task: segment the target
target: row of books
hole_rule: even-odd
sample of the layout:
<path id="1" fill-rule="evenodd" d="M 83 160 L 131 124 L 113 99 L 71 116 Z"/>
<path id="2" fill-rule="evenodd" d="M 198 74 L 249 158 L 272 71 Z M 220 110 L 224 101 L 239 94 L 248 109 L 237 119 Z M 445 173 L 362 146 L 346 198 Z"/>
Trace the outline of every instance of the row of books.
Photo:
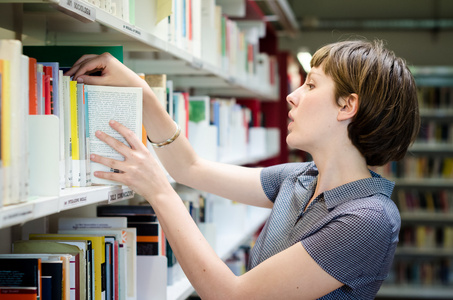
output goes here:
<path id="1" fill-rule="evenodd" d="M 91 175 L 97 169 L 107 171 L 112 170 L 93 163 L 88 159 L 91 152 L 114 158 L 123 158 L 117 152 L 97 139 L 93 133 L 97 130 L 101 130 L 126 143 L 124 139 L 109 127 L 108 120 L 114 119 L 122 123 L 141 137 L 142 126 L 142 88 L 90 86 L 79 84 L 68 76 L 64 76 L 58 62 L 42 62 L 38 59 L 23 54 L 21 42 L 16 40 L 0 40 L 1 108 L 1 154 L 3 178 L 3 199 L 0 204 L 7 205 L 26 201 L 30 195 L 28 191 L 30 168 L 29 153 L 37 145 L 29 145 L 29 115 L 45 115 L 51 118 L 56 118 L 59 128 L 57 136 L 53 137 L 56 142 L 59 167 L 60 188 L 87 186 L 92 184 L 118 184 L 100 180 Z"/>
<path id="2" fill-rule="evenodd" d="M 78 83 L 62 73 L 83 53 L 99 53 L 110 51 L 121 61 L 123 51 L 117 47 L 74 47 L 73 52 L 68 58 L 68 49 L 64 47 L 24 47 L 24 52 L 31 56 L 23 55 L 20 41 L 4 40 L 0 47 L 8 71 L 1 70 L 2 110 L 1 153 L 4 188 L 0 205 L 7 205 L 25 201 L 29 199 L 30 172 L 29 151 L 35 151 L 28 144 L 29 115 L 44 115 L 58 118 L 59 132 L 53 139 L 58 145 L 57 153 L 59 165 L 59 189 L 88 186 L 94 184 L 117 184 L 94 177 L 92 173 L 97 170 L 114 171 L 93 163 L 89 159 L 90 152 L 113 158 L 123 159 L 118 153 L 98 140 L 94 134 L 96 130 L 102 130 L 127 144 L 126 140 L 108 126 L 108 120 L 114 119 L 122 123 L 141 137 L 146 144 L 146 136 L 141 124 L 142 108 L 142 91 L 138 88 L 91 86 Z M 237 100 L 233 98 L 212 98 L 208 96 L 192 96 L 186 91 L 181 91 L 173 88 L 173 82 L 167 79 L 166 74 L 140 74 L 151 87 L 171 116 L 181 126 L 183 134 L 187 136 L 198 153 L 205 158 L 218 161 L 226 160 L 232 156 L 243 158 L 251 154 L 266 152 L 278 145 L 278 130 L 266 130 L 260 127 L 262 118 L 258 100 Z M 49 58 L 49 52 L 55 55 L 55 61 L 44 61 Z"/>
<path id="3" fill-rule="evenodd" d="M 223 11 L 221 6 L 216 4 L 216 0 L 173 0 L 164 5 L 157 0 L 151 1 L 140 1 L 136 3 L 136 18 L 136 25 L 165 41 L 190 53 L 202 63 L 206 62 L 221 69 L 231 77 L 266 83 L 268 85 L 275 85 L 277 81 L 277 63 L 275 58 L 259 51 L 259 39 L 265 35 L 266 27 L 264 21 L 252 21 L 229 18 Z"/>
<path id="4" fill-rule="evenodd" d="M 278 145 L 278 135 L 272 134 L 276 131 L 266 131 L 261 126 L 263 125 L 260 102 L 255 99 L 243 99 L 212 97 L 205 95 L 191 95 L 186 91 L 175 89 L 173 81 L 168 79 L 165 74 L 140 74 L 152 89 L 162 105 L 182 129 L 182 133 L 186 135 L 197 153 L 204 158 L 217 161 L 228 160 L 231 156 L 244 157 L 261 151 L 267 153 L 272 152 L 272 145 Z M 262 131 L 255 129 L 261 127 Z"/>
<path id="5" fill-rule="evenodd" d="M 137 232 L 136 228 L 128 228 L 126 218 L 98 218 L 82 219 L 62 218 L 59 223 L 58 233 L 50 234 L 30 234 L 29 240 L 15 241 L 12 246 L 12 254 L 2 254 L 0 267 L 2 271 L 16 274 L 14 280 L 2 278 L 0 285 L 4 287 L 15 288 L 31 287 L 36 289 L 37 297 L 32 299 L 100 299 L 104 300 L 123 299 L 136 299 L 137 289 L 135 282 L 136 270 L 136 258 Z"/>
<path id="6" fill-rule="evenodd" d="M 451 259 L 404 259 L 406 260 L 396 259 L 393 265 L 392 271 L 390 272 L 389 276 L 386 280 L 386 284 L 391 284 L 393 283 L 401 285 L 428 286 L 450 286 L 453 282 L 453 265 Z"/>
<path id="7" fill-rule="evenodd" d="M 384 166 L 376 168 L 377 172 L 385 177 L 400 178 L 445 178 L 443 179 L 453 178 L 453 158 L 446 157 L 410 156 L 406 156 L 402 161 L 389 163 Z"/>
<path id="8" fill-rule="evenodd" d="M 400 246 L 409 247 L 416 247 L 422 249 L 453 249 L 453 226 L 445 226 L 439 227 L 424 225 L 419 225 L 415 226 L 402 226 L 400 233 Z"/>
<path id="9" fill-rule="evenodd" d="M 138 290 L 144 287 L 137 286 L 137 277 L 141 266 L 137 265 L 137 257 L 146 256 L 159 256 L 163 257 L 167 256 L 166 240 L 160 225 L 152 208 L 148 205 L 131 206 L 127 205 L 102 205 L 97 207 L 97 217 L 84 218 L 68 217 L 58 218 L 58 233 L 31 233 L 28 240 L 15 241 L 12 246 L 12 254 L 0 254 L 0 286 L 6 288 L 34 288 L 38 299 L 97 299 L 106 300 L 137 299 Z M 53 276 L 48 282 L 41 276 Z M 5 276 L 12 273 L 18 276 Z M 58 261 L 58 267 L 53 265 Z M 45 294 L 50 290 L 52 294 Z M 51 289 L 46 285 L 51 284 Z M 53 274 L 49 270 L 51 266 Z"/>
<path id="10" fill-rule="evenodd" d="M 395 202 L 397 203 L 398 207 L 401 212 L 415 212 L 438 213 L 445 213 L 443 214 L 453 213 L 453 193 L 449 190 L 444 189 L 438 190 L 413 190 L 399 189 L 395 195 Z"/>
<path id="11" fill-rule="evenodd" d="M 453 88 L 446 86 L 441 87 L 423 86 L 419 86 L 417 90 L 418 93 L 419 105 L 421 109 L 453 109 Z"/>
<path id="12" fill-rule="evenodd" d="M 134 24 L 135 22 L 135 0 L 80 0 L 81 2 L 85 2 L 114 16 L 129 23 Z"/>
<path id="13" fill-rule="evenodd" d="M 430 121 L 422 124 L 420 131 L 417 138 L 417 142 L 426 143 L 453 143 L 453 124 L 434 122 L 436 121 Z"/>

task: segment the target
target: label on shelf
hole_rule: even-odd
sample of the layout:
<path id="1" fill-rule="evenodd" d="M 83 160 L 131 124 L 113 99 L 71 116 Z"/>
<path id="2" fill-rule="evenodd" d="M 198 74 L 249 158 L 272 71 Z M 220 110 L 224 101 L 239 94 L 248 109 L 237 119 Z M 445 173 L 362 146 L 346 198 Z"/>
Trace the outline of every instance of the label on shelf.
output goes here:
<path id="1" fill-rule="evenodd" d="M 128 34 L 132 34 L 133 36 L 141 38 L 142 36 L 142 30 L 130 24 L 123 24 L 122 28 L 125 33 Z"/>
<path id="2" fill-rule="evenodd" d="M 80 206 L 87 205 L 88 203 L 88 198 L 87 194 L 79 194 L 77 195 L 72 196 L 74 197 L 66 198 L 61 198 L 60 201 L 60 211 L 69 209 Z"/>
<path id="3" fill-rule="evenodd" d="M 191 66 L 196 69 L 202 69 L 203 67 L 203 61 L 200 59 L 194 57 L 191 62 Z"/>
<path id="4" fill-rule="evenodd" d="M 133 197 L 134 193 L 132 190 L 128 189 L 121 189 L 117 190 L 111 191 L 108 193 L 108 203 L 111 203 L 120 201 L 128 199 L 130 199 Z"/>
<path id="5" fill-rule="evenodd" d="M 60 0 L 59 5 L 61 8 L 65 10 L 65 12 L 74 16 L 81 17 L 83 21 L 89 21 L 94 22 L 96 18 L 96 8 L 95 8 L 90 5 L 86 3 L 75 0 Z"/>
<path id="6" fill-rule="evenodd" d="M 8 227 L 17 224 L 23 223 L 25 222 L 33 219 L 33 205 L 16 205 L 18 206 L 11 208 L 13 209 L 4 209 L 3 213 L 0 216 L 0 228 L 4 227 Z"/>

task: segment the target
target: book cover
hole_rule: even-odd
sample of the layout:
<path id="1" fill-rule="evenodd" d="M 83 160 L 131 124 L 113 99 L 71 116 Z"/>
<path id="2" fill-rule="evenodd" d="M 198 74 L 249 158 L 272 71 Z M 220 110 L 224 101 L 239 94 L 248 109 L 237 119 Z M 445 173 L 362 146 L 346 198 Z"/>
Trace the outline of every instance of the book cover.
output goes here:
<path id="1" fill-rule="evenodd" d="M 189 121 L 205 126 L 210 125 L 210 96 L 189 96 Z"/>
<path id="2" fill-rule="evenodd" d="M 167 109 L 167 90 L 166 88 L 167 78 L 166 74 L 145 74 L 145 80 L 152 90 L 163 107 Z"/>
<path id="3" fill-rule="evenodd" d="M 8 60 L 0 60 L 0 71 L 2 75 L 1 80 L 1 87 L 2 85 L 1 94 L 1 134 L 0 138 L 1 142 L 1 151 L 3 186 L 2 192 L 3 205 L 8 205 L 12 203 L 11 198 L 12 185 L 11 178 L 11 132 L 10 95 L 9 85 L 10 77 L 9 75 L 10 71 L 10 64 Z"/>
<path id="4" fill-rule="evenodd" d="M 52 300 L 52 276 L 44 275 L 41 276 L 42 286 L 42 300 Z"/>
<path id="5" fill-rule="evenodd" d="M 86 242 L 76 241 L 58 241 L 30 240 L 22 240 L 13 242 L 13 253 L 35 253 L 60 254 L 65 253 L 73 256 L 70 260 L 70 269 L 71 277 L 70 286 L 71 292 L 75 299 L 86 299 L 86 260 L 85 256 L 86 250 Z"/>
<path id="6" fill-rule="evenodd" d="M 71 127 L 71 131 L 72 167 L 72 186 L 76 187 L 80 187 L 81 174 L 80 173 L 80 161 L 79 145 L 78 128 L 77 95 L 77 81 L 70 81 L 70 111 Z"/>
<path id="7" fill-rule="evenodd" d="M 38 63 L 37 66 L 37 114 L 40 115 L 44 115 L 45 113 L 45 101 L 44 78 L 43 65 Z"/>
<path id="8" fill-rule="evenodd" d="M 19 136 L 20 142 L 19 165 L 19 202 L 24 202 L 28 200 L 29 192 L 29 162 L 28 164 L 29 139 L 28 126 L 24 126 L 28 129 L 24 131 Z M 21 92 L 22 94 L 20 100 L 22 102 L 20 105 L 20 112 L 18 116 L 21 118 L 20 123 L 26 125 L 28 124 L 29 106 L 29 61 L 30 61 L 28 56 L 22 55 L 21 58 Z"/>
<path id="9" fill-rule="evenodd" d="M 52 91 L 52 68 L 48 66 L 44 66 L 43 65 L 44 79 L 43 83 L 44 91 L 44 92 L 45 114 L 48 115 L 53 114 L 53 110 Z"/>
<path id="10" fill-rule="evenodd" d="M 88 114 L 88 128 L 90 139 L 89 144 L 90 152 L 102 156 L 119 160 L 124 160 L 124 157 L 115 150 L 105 143 L 96 138 L 95 133 L 98 129 L 106 133 L 129 146 L 124 137 L 110 127 L 109 121 L 114 120 L 122 124 L 133 132 L 139 137 L 141 137 L 142 121 L 142 101 L 143 97 L 141 88 L 85 85 L 85 101 L 87 102 Z M 91 184 L 108 184 L 115 185 L 120 184 L 117 182 L 98 178 L 93 175 L 94 171 L 119 172 L 119 170 L 114 170 L 98 163 L 91 162 L 90 166 Z"/>
<path id="11" fill-rule="evenodd" d="M 60 68 L 67 68 L 72 66 L 79 58 L 88 53 L 93 54 L 101 54 L 105 52 L 109 52 L 111 54 L 121 62 L 123 62 L 123 46 L 23 46 L 23 53 L 28 56 L 36 58 L 38 61 L 49 62 L 58 62 Z"/>
<path id="12" fill-rule="evenodd" d="M 128 227 L 133 227 L 137 229 L 137 255 L 165 255 L 166 252 L 165 247 L 165 237 L 154 211 L 151 206 L 131 205 L 101 205 L 97 207 L 97 216 L 126 216 L 128 221 Z"/>
<path id="13" fill-rule="evenodd" d="M 84 84 L 77 83 L 77 88 L 77 126 L 78 130 L 79 154 L 79 158 L 80 168 L 79 166 L 80 174 L 80 186 L 83 187 L 91 185 L 87 176 L 87 143 L 90 141 L 87 139 L 86 120 L 87 116 L 86 111 L 86 105 L 84 89 Z"/>
<path id="14" fill-rule="evenodd" d="M 41 258 L 30 258 L 4 254 L 0 258 L 0 286 L 5 287 L 32 287 L 36 289 L 37 296 L 36 299 L 40 300 L 41 292 Z"/>
<path id="15" fill-rule="evenodd" d="M 51 94 L 52 114 L 53 114 L 59 117 L 60 117 L 60 113 L 59 84 L 59 63 L 57 62 L 44 62 L 40 60 L 39 64 L 42 64 L 47 71 L 46 75 L 50 75 L 51 87 Z"/>
<path id="16" fill-rule="evenodd" d="M 37 96 L 38 98 L 37 85 L 37 60 L 34 58 L 30 57 L 29 60 L 29 114 L 32 115 L 36 115 L 38 112 L 38 101 Z"/>
<path id="17" fill-rule="evenodd" d="M 51 283 L 50 283 L 52 287 L 51 295 L 51 299 L 63 299 L 63 261 L 50 261 L 43 263 L 42 269 L 44 277 L 45 276 L 50 276 L 51 278 Z"/>
<path id="18" fill-rule="evenodd" d="M 65 172 L 65 187 L 68 188 L 72 186 L 73 177 L 72 164 L 72 138 L 71 125 L 72 123 L 71 118 L 70 85 L 70 81 L 71 81 L 69 76 L 63 76 L 61 81 L 62 81 L 63 98 L 64 121 L 64 127 L 63 131 L 64 137 L 64 150 Z"/>
<path id="19" fill-rule="evenodd" d="M 7 129 L 11 131 L 10 146 L 10 154 L 11 162 L 10 166 L 11 174 L 10 178 L 11 190 L 9 201 L 11 203 L 18 203 L 20 200 L 20 178 L 21 166 L 20 162 L 23 145 L 21 143 L 22 139 L 20 137 L 26 132 L 27 124 L 20 122 L 24 119 L 20 116 L 24 113 L 23 103 L 22 82 L 21 78 L 22 64 L 22 43 L 17 40 L 4 39 L 0 41 L 0 59 L 8 60 L 10 64 L 9 73 L 9 92 L 11 100 L 9 106 L 10 122 L 10 127 Z"/>
<path id="20" fill-rule="evenodd" d="M 37 295 L 37 289 L 34 287 L 0 287 L 0 299 L 5 300 L 34 300 L 39 299 Z M 42 298 L 43 300 L 46 298 Z"/>
<path id="21" fill-rule="evenodd" d="M 103 300 L 105 296 L 105 240 L 104 236 L 88 235 L 75 235 L 53 234 L 30 234 L 29 239 L 46 240 L 83 240 L 90 241 L 92 246 L 93 251 L 94 279 L 94 288 L 95 300 Z"/>
<path id="22" fill-rule="evenodd" d="M 136 228 L 127 228 L 127 217 L 105 217 L 89 218 L 65 217 L 63 218 L 59 218 L 58 225 L 59 233 L 70 233 L 70 231 L 80 234 L 102 234 L 115 235 L 119 243 L 118 255 L 119 261 L 123 261 L 118 269 L 120 285 L 119 288 L 119 293 L 125 297 L 132 298 L 136 298 L 136 271 L 137 235 Z"/>

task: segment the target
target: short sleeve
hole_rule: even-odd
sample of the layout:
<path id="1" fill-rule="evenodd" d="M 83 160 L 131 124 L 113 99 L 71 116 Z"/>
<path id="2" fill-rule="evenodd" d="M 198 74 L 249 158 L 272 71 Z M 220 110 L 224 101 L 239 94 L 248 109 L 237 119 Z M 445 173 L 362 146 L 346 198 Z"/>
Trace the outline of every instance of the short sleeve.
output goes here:
<path id="1" fill-rule="evenodd" d="M 269 167 L 263 168 L 261 172 L 261 184 L 264 192 L 270 201 L 274 202 L 277 196 L 281 186 L 285 180 L 292 174 L 297 173 L 300 169 L 304 168 L 306 164 L 296 163 L 289 163 L 285 164 L 282 164 Z"/>
<path id="2" fill-rule="evenodd" d="M 397 238 L 392 238 L 392 227 L 387 217 L 383 211 L 375 209 L 363 208 L 352 211 L 333 220 L 316 232 L 301 241 L 306 250 L 311 256 L 325 271 L 338 280 L 348 286 L 355 288 L 372 282 L 378 280 L 384 280 L 385 275 L 379 278 L 382 275 L 381 270 L 383 266 L 387 261 L 389 255 L 393 255 L 389 250 L 396 246 Z"/>

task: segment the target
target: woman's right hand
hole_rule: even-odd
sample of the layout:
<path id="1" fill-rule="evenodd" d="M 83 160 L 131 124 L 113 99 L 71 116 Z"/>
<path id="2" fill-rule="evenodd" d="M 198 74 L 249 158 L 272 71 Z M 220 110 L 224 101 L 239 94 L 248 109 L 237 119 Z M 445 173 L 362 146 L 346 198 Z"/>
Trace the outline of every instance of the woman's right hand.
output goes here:
<path id="1" fill-rule="evenodd" d="M 121 86 L 130 87 L 144 87 L 144 81 L 134 72 L 128 68 L 109 53 L 104 53 L 100 55 L 88 54 L 90 55 L 85 55 L 78 59 L 71 68 L 64 74 L 68 76 L 73 76 L 73 80 L 82 83 L 93 85 Z"/>

